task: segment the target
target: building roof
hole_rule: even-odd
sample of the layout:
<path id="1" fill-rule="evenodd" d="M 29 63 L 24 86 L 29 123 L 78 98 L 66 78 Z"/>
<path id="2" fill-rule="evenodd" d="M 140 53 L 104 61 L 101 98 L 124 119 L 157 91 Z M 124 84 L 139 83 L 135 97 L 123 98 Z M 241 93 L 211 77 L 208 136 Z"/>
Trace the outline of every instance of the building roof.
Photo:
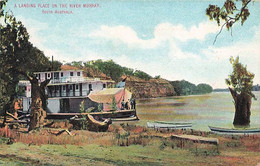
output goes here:
<path id="1" fill-rule="evenodd" d="M 106 89 L 105 89 L 97 91 L 93 91 L 92 90 L 91 95 L 112 95 L 116 94 L 124 89 L 122 88 L 108 88 Z"/>
<path id="2" fill-rule="evenodd" d="M 131 95 L 131 93 L 127 90 L 123 88 L 106 88 L 108 89 L 104 89 L 99 91 L 93 91 L 89 94 L 88 98 L 93 101 L 99 103 L 112 103 L 113 97 L 115 97 L 117 103 L 122 100 L 122 99 L 126 97 L 124 96 L 127 94 Z"/>

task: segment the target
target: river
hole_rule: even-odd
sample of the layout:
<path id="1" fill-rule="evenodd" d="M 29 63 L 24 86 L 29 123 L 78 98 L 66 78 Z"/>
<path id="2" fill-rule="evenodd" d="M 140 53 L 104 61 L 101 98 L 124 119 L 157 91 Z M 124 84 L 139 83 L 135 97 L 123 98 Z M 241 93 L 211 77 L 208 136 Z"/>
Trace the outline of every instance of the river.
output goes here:
<path id="1" fill-rule="evenodd" d="M 181 96 L 168 97 L 148 99 L 141 99 L 137 101 L 137 114 L 140 120 L 136 124 L 145 125 L 147 121 L 156 121 L 154 120 L 163 121 L 188 122 L 193 122 L 193 127 L 191 128 L 198 130 L 209 131 L 208 126 L 227 127 L 233 127 L 233 121 L 235 110 L 232 97 L 229 92 L 217 92 L 203 95 Z M 258 100 L 252 100 L 251 113 L 251 122 L 250 127 L 260 127 L 260 91 L 254 93 Z"/>

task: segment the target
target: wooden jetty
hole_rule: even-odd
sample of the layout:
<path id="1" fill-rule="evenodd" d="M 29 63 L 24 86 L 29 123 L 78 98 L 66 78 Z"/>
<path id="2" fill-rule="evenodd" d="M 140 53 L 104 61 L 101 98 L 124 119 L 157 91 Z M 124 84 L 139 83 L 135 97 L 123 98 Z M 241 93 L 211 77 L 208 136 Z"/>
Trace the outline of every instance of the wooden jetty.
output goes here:
<path id="1" fill-rule="evenodd" d="M 218 145 L 219 144 L 219 140 L 216 138 L 211 138 L 199 136 L 191 135 L 171 135 L 171 138 L 175 138 L 183 140 L 187 140 L 199 143 L 206 143 Z"/>

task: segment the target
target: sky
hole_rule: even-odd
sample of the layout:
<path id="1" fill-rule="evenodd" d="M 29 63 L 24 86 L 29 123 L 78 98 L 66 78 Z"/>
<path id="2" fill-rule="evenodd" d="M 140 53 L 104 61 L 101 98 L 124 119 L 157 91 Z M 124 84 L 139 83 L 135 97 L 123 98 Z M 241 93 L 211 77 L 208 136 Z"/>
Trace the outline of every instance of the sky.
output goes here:
<path id="1" fill-rule="evenodd" d="M 160 76 L 168 80 L 186 80 L 195 84 L 204 83 L 210 84 L 214 88 L 226 88 L 225 80 L 232 71 L 232 67 L 229 62 L 229 58 L 239 56 L 241 63 L 247 65 L 248 70 L 255 73 L 254 84 L 260 84 L 260 1 L 256 1 L 249 4 L 249 9 L 251 14 L 243 26 L 239 23 L 232 28 L 232 32 L 224 29 L 217 39 L 216 43 L 213 44 L 215 37 L 220 29 L 216 22 L 209 21 L 208 17 L 204 13 L 209 4 L 215 4 L 222 6 L 224 0 L 163 0 L 95 0 L 9 0 L 7 9 L 12 11 L 16 18 L 24 24 L 30 35 L 30 40 L 34 45 L 44 52 L 46 56 L 51 57 L 64 63 L 74 61 L 85 61 L 101 59 L 106 60 L 111 59 L 122 66 L 144 71 L 152 76 Z M 67 11 L 67 13 L 55 13 L 55 11 Z M 83 3 L 87 6 L 83 8 Z"/>

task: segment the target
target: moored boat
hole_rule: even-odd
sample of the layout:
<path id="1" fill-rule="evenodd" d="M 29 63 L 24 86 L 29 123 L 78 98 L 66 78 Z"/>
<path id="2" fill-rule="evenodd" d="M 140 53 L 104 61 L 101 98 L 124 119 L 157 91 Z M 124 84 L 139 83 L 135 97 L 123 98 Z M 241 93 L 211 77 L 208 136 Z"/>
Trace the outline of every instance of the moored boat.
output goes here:
<path id="1" fill-rule="evenodd" d="M 215 127 L 209 126 L 207 127 L 209 127 L 211 131 L 215 132 L 224 133 L 233 133 L 240 134 L 244 134 L 249 133 L 247 134 L 254 133 L 260 133 L 260 128 L 256 128 L 242 129 L 226 128 Z"/>
<path id="2" fill-rule="evenodd" d="M 110 120 L 115 121 L 136 121 L 140 119 L 136 116 L 129 116 L 131 117 L 121 118 L 113 118 Z"/>
<path id="3" fill-rule="evenodd" d="M 160 121 L 157 121 L 153 122 L 147 122 L 148 129 L 149 128 L 187 128 L 192 127 L 192 123 L 184 122 L 172 122 Z"/>

